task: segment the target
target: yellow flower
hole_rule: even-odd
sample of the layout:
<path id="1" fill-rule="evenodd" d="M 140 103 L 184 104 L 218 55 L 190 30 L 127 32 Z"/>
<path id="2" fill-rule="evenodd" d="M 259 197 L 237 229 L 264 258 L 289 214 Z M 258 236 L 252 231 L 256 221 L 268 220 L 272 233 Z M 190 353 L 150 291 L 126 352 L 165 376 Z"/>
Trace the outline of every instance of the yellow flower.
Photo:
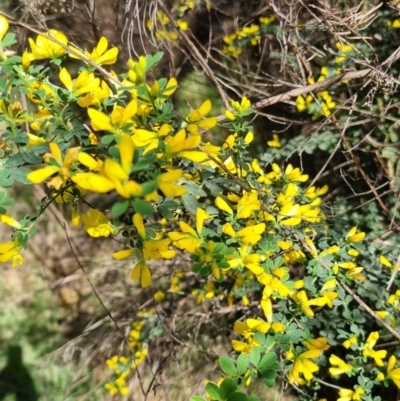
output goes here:
<path id="1" fill-rule="evenodd" d="M 380 254 L 379 260 L 381 264 L 389 268 L 389 269 L 393 269 L 394 267 L 394 265 L 385 257 L 387 256 L 381 255 Z"/>
<path id="2" fill-rule="evenodd" d="M 308 340 L 303 343 L 305 347 L 309 350 L 315 349 L 320 350 L 327 350 L 331 347 L 329 346 L 327 338 L 323 337 L 318 337 L 320 338 L 312 339 Z"/>
<path id="3" fill-rule="evenodd" d="M 253 274 L 258 275 L 264 273 L 264 269 L 260 266 L 261 260 L 261 255 L 256 253 L 251 254 L 251 248 L 247 245 L 243 245 L 239 250 L 238 254 L 234 255 L 228 262 L 231 268 L 234 268 L 239 266 L 248 268 Z"/>
<path id="4" fill-rule="evenodd" d="M 128 64 L 129 68 L 128 75 L 129 80 L 134 84 L 139 84 L 143 82 L 145 77 L 146 69 L 146 59 L 144 56 L 140 56 L 137 62 L 131 59 L 128 60 Z"/>
<path id="5" fill-rule="evenodd" d="M 273 140 L 267 142 L 267 145 L 271 147 L 281 148 L 280 147 L 282 146 L 278 135 L 277 134 L 273 134 Z"/>
<path id="6" fill-rule="evenodd" d="M 393 354 L 389 359 L 387 367 L 387 371 L 386 378 L 381 372 L 378 376 L 378 380 L 391 379 L 395 383 L 398 388 L 400 388 L 400 368 L 398 368 L 394 369 L 394 368 L 396 364 L 396 358 Z"/>
<path id="7" fill-rule="evenodd" d="M 192 111 L 186 118 L 188 124 L 186 128 L 188 132 L 194 135 L 198 133 L 198 128 L 206 129 L 210 129 L 214 127 L 217 123 L 217 117 L 211 117 L 204 119 L 202 118 L 211 111 L 212 105 L 210 100 L 206 100 L 199 108 Z"/>
<path id="8" fill-rule="evenodd" d="M 179 18 L 176 22 L 180 29 L 184 31 L 186 31 L 188 28 L 188 22 L 184 21 L 180 19 Z"/>
<path id="9" fill-rule="evenodd" d="M 52 142 L 49 145 L 51 154 L 45 154 L 45 159 L 52 159 L 57 165 L 51 165 L 31 172 L 27 175 L 27 179 L 33 183 L 38 184 L 44 181 L 54 174 L 58 173 L 48 184 L 49 188 L 54 188 L 58 191 L 67 180 L 71 178 L 71 168 L 77 160 L 79 149 L 78 147 L 69 148 L 64 158 L 59 147 L 56 143 Z"/>
<path id="10" fill-rule="evenodd" d="M 66 51 L 64 47 L 54 42 L 52 39 L 53 38 L 60 42 L 65 46 L 67 46 L 67 37 L 62 33 L 56 30 L 51 29 L 44 35 L 38 35 L 35 42 L 30 38 L 28 39 L 32 52 L 29 57 L 30 61 L 35 60 L 49 59 L 53 59 L 58 58 L 64 55 Z"/>
<path id="11" fill-rule="evenodd" d="M 137 263 L 132 271 L 131 276 L 133 280 L 141 279 L 141 286 L 146 287 L 152 282 L 151 273 L 146 263 L 147 260 L 160 259 L 170 259 L 174 257 L 176 253 L 174 250 L 168 250 L 171 239 L 154 239 L 148 238 L 144 224 L 143 217 L 137 213 L 133 215 L 132 221 L 142 242 L 142 252 L 138 249 L 127 249 L 113 253 L 113 257 L 118 260 L 122 260 L 131 256 L 140 255 L 142 259 Z"/>
<path id="12" fill-rule="evenodd" d="M 296 98 L 296 106 L 298 111 L 301 112 L 306 111 L 308 107 L 307 108 L 307 104 L 305 98 L 301 95 Z"/>
<path id="13" fill-rule="evenodd" d="M 362 241 L 365 237 L 365 232 L 358 232 L 357 234 L 357 226 L 354 226 L 347 234 L 345 240 L 352 243 Z"/>
<path id="14" fill-rule="evenodd" d="M 351 337 L 343 342 L 343 346 L 347 349 L 349 349 L 353 344 L 356 345 L 357 343 L 357 337 L 355 336 L 351 336 Z"/>
<path id="15" fill-rule="evenodd" d="M 345 389 L 341 388 L 339 391 L 339 394 L 340 398 L 336 401 L 359 401 L 361 400 L 361 396 L 365 393 L 363 389 L 360 387 L 358 388 L 357 388 L 355 392 L 349 389 Z"/>
<path id="16" fill-rule="evenodd" d="M 373 358 L 375 362 L 378 366 L 384 366 L 382 359 L 386 358 L 387 352 L 386 350 L 382 350 L 376 351 L 373 349 L 377 342 L 379 338 L 379 333 L 377 332 L 371 332 L 369 335 L 363 348 L 363 356 Z"/>
<path id="17" fill-rule="evenodd" d="M 14 268 L 18 266 L 16 265 L 22 265 L 23 261 L 23 257 L 20 253 L 22 247 L 19 242 L 18 239 L 13 239 L 15 240 L 4 243 L 0 243 L 0 263 L 5 263 L 9 261 L 13 262 L 12 263 L 12 267 Z"/>
<path id="18" fill-rule="evenodd" d="M 334 366 L 330 368 L 329 369 L 329 373 L 330 372 L 332 376 L 338 376 L 344 373 L 351 372 L 353 368 L 352 365 L 346 363 L 341 359 L 335 355 L 332 354 L 329 359 L 329 362 Z"/>
<path id="19" fill-rule="evenodd" d="M 174 157 L 182 157 L 190 160 L 196 163 L 201 163 L 208 159 L 207 154 L 203 152 L 193 150 L 200 144 L 201 140 L 200 135 L 195 135 L 187 138 L 186 131 L 182 129 L 174 136 L 169 136 L 164 140 L 165 146 L 165 150 L 163 156 L 166 160 L 170 160 Z"/>
<path id="20" fill-rule="evenodd" d="M 247 192 L 238 200 L 237 205 L 237 212 L 236 219 L 247 219 L 252 216 L 253 212 L 260 210 L 262 202 L 258 198 L 258 194 L 255 190 L 251 192 Z"/>
<path id="21" fill-rule="evenodd" d="M 119 195 L 127 199 L 136 196 L 140 196 L 143 191 L 141 185 L 135 181 L 129 179 L 131 167 L 133 161 L 134 147 L 131 137 L 128 135 L 122 135 L 119 146 L 120 163 L 110 158 L 106 159 L 100 173 L 78 173 L 73 176 L 72 180 L 84 189 L 99 193 L 105 193 L 115 189 Z M 88 167 L 92 169 L 97 165 L 96 161 L 90 162 L 90 159 L 86 157 Z M 87 163 L 80 156 L 80 163 Z"/>
<path id="22" fill-rule="evenodd" d="M 156 179 L 156 184 L 157 182 L 158 187 L 163 193 L 167 197 L 178 197 L 184 195 L 187 190 L 180 185 L 173 183 L 181 178 L 183 174 L 183 170 L 179 169 L 175 169 L 165 173 L 160 174 Z M 146 196 L 146 201 L 158 201 L 158 196 L 157 191 L 156 191 Z"/>
<path id="23" fill-rule="evenodd" d="M 162 302 L 165 298 L 166 296 L 164 292 L 160 290 L 158 291 L 154 294 L 154 299 L 158 302 Z"/>
<path id="24" fill-rule="evenodd" d="M 175 231 L 168 233 L 169 238 L 173 241 L 173 245 L 190 253 L 195 253 L 198 248 L 202 246 L 203 240 L 201 234 L 203 227 L 204 220 L 209 217 L 208 213 L 202 209 L 198 208 L 196 212 L 196 230 L 190 227 L 186 222 L 182 221 L 179 222 L 179 226 L 182 232 L 177 232 Z"/>
<path id="25" fill-rule="evenodd" d="M 272 23 L 274 20 L 275 22 L 275 16 L 273 15 L 270 16 L 262 17 L 259 18 L 260 23 L 264 25 L 268 25 Z"/>
<path id="26" fill-rule="evenodd" d="M 295 381 L 298 383 L 302 381 L 300 374 L 302 374 L 305 380 L 309 382 L 313 377 L 313 373 L 319 370 L 318 366 L 309 359 L 319 358 L 321 351 L 319 350 L 310 350 L 301 354 L 294 359 L 294 363 L 292 368 L 289 373 L 289 381 L 292 385 Z"/>
<path id="27" fill-rule="evenodd" d="M 10 216 L 6 214 L 0 214 L 0 222 L 9 226 L 17 229 L 21 229 L 22 228 L 21 224 L 14 219 Z"/>
<path id="28" fill-rule="evenodd" d="M 59 77 L 61 81 L 67 89 L 76 95 L 79 96 L 88 92 L 93 92 L 99 87 L 100 83 L 100 79 L 95 77 L 93 73 L 89 73 L 88 71 L 84 71 L 80 73 L 76 80 L 72 81 L 71 77 L 69 73 L 66 68 L 62 68 L 60 72 Z"/>
<path id="29" fill-rule="evenodd" d="M 29 141 L 27 145 L 28 148 L 46 143 L 46 141 L 42 138 L 33 134 L 27 133 L 27 135 L 29 139 Z"/>
<path id="30" fill-rule="evenodd" d="M 70 49 L 79 54 L 80 55 L 73 54 L 70 51 L 69 55 L 71 58 L 78 59 L 85 61 L 85 58 L 89 58 L 99 65 L 110 65 L 115 63 L 117 59 L 118 53 L 119 51 L 117 47 L 114 47 L 108 50 L 108 41 L 104 36 L 100 38 L 100 39 L 98 44 L 94 50 L 90 54 L 88 51 L 82 52 L 78 49 L 71 46 Z"/>
<path id="31" fill-rule="evenodd" d="M 159 129 L 153 129 L 153 131 L 148 130 L 144 129 L 136 129 L 134 134 L 132 137 L 134 143 L 136 147 L 142 147 L 147 146 L 143 153 L 143 155 L 147 154 L 150 150 L 157 149 L 159 145 L 159 141 L 164 137 L 168 135 L 173 129 L 172 125 L 167 124 L 163 124 Z"/>
<path id="32" fill-rule="evenodd" d="M 136 99 L 134 99 L 124 108 L 115 104 L 110 116 L 93 108 L 88 108 L 88 114 L 90 118 L 93 130 L 98 131 L 108 131 L 113 133 L 116 135 L 121 135 L 125 132 L 125 127 L 130 124 L 134 124 L 132 118 L 136 115 L 138 108 L 138 104 Z"/>
<path id="33" fill-rule="evenodd" d="M 229 205 L 223 198 L 219 197 L 218 196 L 215 200 L 215 205 L 221 210 L 231 215 L 233 215 L 233 211 L 231 207 Z"/>
<path id="34" fill-rule="evenodd" d="M 96 209 L 90 208 L 88 214 L 81 215 L 81 218 L 84 224 L 84 230 L 92 237 L 107 237 L 115 232 L 115 228 L 104 214 Z"/>
<path id="35" fill-rule="evenodd" d="M 248 245 L 253 245 L 260 241 L 262 237 L 261 234 L 263 234 L 266 228 L 266 227 L 265 223 L 260 223 L 252 226 L 248 226 L 240 230 L 236 233 L 238 239 L 239 238 L 245 245 L 250 244 Z"/>
<path id="36" fill-rule="evenodd" d="M 3 39 L 7 32 L 9 28 L 9 24 L 7 19 L 2 15 L 0 15 L 0 40 L 4 40 Z"/>

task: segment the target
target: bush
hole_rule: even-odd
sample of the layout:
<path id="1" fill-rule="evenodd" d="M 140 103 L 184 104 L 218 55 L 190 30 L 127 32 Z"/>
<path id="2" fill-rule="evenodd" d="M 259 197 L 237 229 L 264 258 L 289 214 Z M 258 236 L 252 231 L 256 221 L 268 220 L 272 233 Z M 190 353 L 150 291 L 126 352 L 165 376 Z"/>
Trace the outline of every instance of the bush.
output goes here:
<path id="1" fill-rule="evenodd" d="M 8 20 L 0 18 L 1 59 L 1 118 L 5 128 L 2 135 L 0 185 L 9 189 L 15 182 L 38 185 L 47 182 L 48 194 L 37 206 L 37 213 L 18 219 L 6 213 L 13 200 L 0 192 L 0 221 L 12 229 L 10 241 L 0 245 L 0 262 L 11 262 L 14 267 L 23 263 L 23 250 L 27 248 L 37 223 L 52 202 L 68 204 L 72 225 L 83 229 L 91 237 L 111 237 L 125 243 L 111 256 L 118 261 L 127 259 L 133 266 L 130 278 L 144 288 L 154 288 L 154 301 L 163 303 L 173 294 L 191 294 L 198 303 L 217 301 L 219 306 L 248 310 L 233 324 L 232 357 L 220 355 L 221 380 L 206 383 L 206 396 L 212 400 L 260 400 L 248 393 L 257 377 L 268 387 L 291 385 L 301 399 L 336 398 L 342 401 L 393 399 L 395 386 L 400 387 L 400 368 L 396 368 L 399 339 L 397 317 L 400 294 L 396 287 L 398 262 L 389 255 L 383 255 L 379 245 L 365 237 L 369 233 L 340 219 L 331 219 L 321 198 L 328 193 L 328 185 L 316 186 L 302 170 L 289 163 L 264 165 L 263 161 L 287 157 L 277 134 L 268 142 L 269 150 L 255 158 L 249 148 L 255 137 L 249 119 L 255 108 L 245 96 L 226 105 L 225 115 L 209 117 L 213 105 L 207 100 L 183 118 L 176 112 L 170 99 L 179 86 L 174 77 L 150 81 L 148 75 L 161 59 L 162 52 L 129 60 L 127 71 L 119 75 L 105 66 L 116 63 L 118 52 L 103 36 L 91 52 L 72 47 L 63 33 L 51 30 L 29 40 L 31 50 L 17 56 L 5 50 L 14 44 L 14 35 L 8 32 Z M 125 354 L 112 356 L 106 363 L 115 376 L 105 386 L 111 395 L 128 393 L 127 379 L 145 360 L 154 339 L 162 335 L 154 308 L 142 312 L 132 325 Z M 337 104 L 323 85 L 350 78 L 331 66 L 322 68 L 318 86 L 311 77 L 305 94 L 315 89 L 315 96 L 297 95 L 296 104 L 298 112 L 308 111 L 314 121 L 330 117 Z M 190 255 L 193 280 L 175 267 L 167 292 L 155 283 L 152 260 L 170 260 L 181 253 Z M 243 28 L 228 40 L 223 51 L 230 56 L 240 56 L 239 49 L 258 40 L 258 35 L 271 33 L 270 25 L 275 19 L 263 17 L 260 27 Z M 226 138 L 209 142 L 206 134 L 219 122 L 229 134 Z M 338 42 L 336 64 L 347 63 L 353 48 Z M 89 199 L 91 194 L 113 202 L 109 211 L 93 207 Z M 75 77 L 66 66 L 67 57 L 80 61 L 80 68 Z M 331 150 L 316 141 L 311 149 Z M 367 216 L 378 222 L 377 212 L 372 209 Z M 203 397 L 192 396 L 191 401 L 201 401 Z M 350 204 L 343 202 L 345 214 Z"/>

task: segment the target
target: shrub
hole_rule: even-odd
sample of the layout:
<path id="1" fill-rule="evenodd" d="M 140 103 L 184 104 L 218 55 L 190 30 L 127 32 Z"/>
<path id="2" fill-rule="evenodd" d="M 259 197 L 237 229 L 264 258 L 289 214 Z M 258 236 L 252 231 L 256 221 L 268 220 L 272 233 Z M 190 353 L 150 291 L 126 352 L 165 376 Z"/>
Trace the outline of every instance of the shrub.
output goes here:
<path id="1" fill-rule="evenodd" d="M 174 270 L 169 293 L 191 293 L 199 303 L 214 299 L 221 305 L 235 307 L 257 306 L 233 325 L 232 357 L 220 355 L 221 380 L 206 384 L 206 396 L 212 400 L 259 400 L 246 394 L 246 386 L 252 387 L 255 378 L 261 378 L 267 387 L 292 385 L 302 399 L 337 398 L 342 401 L 381 400 L 382 383 L 390 389 L 400 386 L 400 368 L 396 367 L 399 335 L 397 322 L 400 294 L 395 286 L 398 262 L 389 255 L 380 255 L 361 229 L 330 220 L 321 198 L 329 191 L 327 186 L 315 186 L 301 169 L 290 164 L 264 164 L 249 152 L 254 136 L 248 117 L 254 112 L 247 97 L 231 102 L 223 117 L 210 116 L 212 105 L 208 99 L 183 118 L 176 112 L 170 99 L 179 86 L 174 76 L 149 82 L 148 74 L 161 59 L 162 53 L 129 59 L 127 71 L 119 75 L 105 67 L 116 63 L 118 52 L 103 36 L 93 51 L 83 51 L 70 45 L 64 33 L 52 30 L 29 40 L 30 50 L 20 55 L 8 55 L 5 49 L 14 44 L 14 35 L 8 32 L 8 20 L 0 17 L 1 59 L 1 120 L 6 128 L 2 134 L 0 184 L 7 188 L 18 182 L 37 185 L 46 182 L 49 194 L 36 206 L 37 213 L 18 219 L 6 213 L 14 200 L 0 193 L 0 222 L 12 229 L 10 241 L 0 245 L 0 262 L 11 262 L 14 267 L 23 263 L 23 253 L 35 231 L 36 224 L 52 202 L 70 204 L 71 225 L 82 228 L 90 237 L 111 237 L 124 239 L 125 245 L 111 256 L 118 261 L 128 259 L 132 264 L 131 278 L 144 288 L 153 286 L 152 260 L 170 260 L 180 253 L 191 255 L 192 271 L 202 280 L 181 285 L 187 279 L 181 271 Z M 155 311 L 144 310 L 133 324 L 127 343 L 126 354 L 113 356 L 106 363 L 115 376 L 105 387 L 111 395 L 128 393 L 127 378 L 145 360 L 156 330 L 145 336 L 143 330 L 147 326 L 154 328 Z M 297 97 L 297 111 L 309 111 L 315 120 L 330 116 L 335 104 L 327 91 L 318 91 L 315 99 Z M 224 40 L 230 47 L 229 54 L 255 40 L 262 29 L 269 31 L 272 20 L 264 21 L 265 28 L 252 27 L 235 32 L 236 37 Z M 109 212 L 93 207 L 86 197 L 93 193 L 104 198 L 117 195 Z M 219 120 L 230 134 L 224 139 L 208 142 L 205 133 L 214 128 Z M 64 65 L 68 57 L 79 60 L 80 68 L 75 77 Z M 352 49 L 339 45 L 336 63 L 345 63 Z M 277 135 L 269 143 L 269 153 L 278 152 L 282 143 Z M 324 68 L 321 72 L 322 81 L 336 76 L 337 70 Z M 154 301 L 163 302 L 167 294 L 157 288 L 154 292 Z M 205 400 L 194 395 L 192 401 Z"/>

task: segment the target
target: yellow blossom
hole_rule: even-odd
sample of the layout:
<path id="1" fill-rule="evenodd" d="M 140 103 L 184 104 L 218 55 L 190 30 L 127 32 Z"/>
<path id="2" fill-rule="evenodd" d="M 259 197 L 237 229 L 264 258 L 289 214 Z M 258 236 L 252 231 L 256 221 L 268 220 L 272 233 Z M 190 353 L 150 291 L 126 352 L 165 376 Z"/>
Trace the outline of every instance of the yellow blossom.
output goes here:
<path id="1" fill-rule="evenodd" d="M 352 346 L 350 345 L 356 345 L 357 343 L 357 337 L 355 336 L 351 336 L 351 337 L 343 342 L 343 346 L 347 349 L 348 349 Z"/>
<path id="2" fill-rule="evenodd" d="M 384 366 L 384 364 L 382 360 L 386 357 L 387 353 L 387 351 L 386 350 L 382 350 L 376 351 L 373 349 L 380 336 L 378 332 L 371 332 L 369 335 L 363 348 L 363 354 L 365 357 L 369 357 L 374 359 L 375 363 L 379 366 Z"/>
<path id="3" fill-rule="evenodd" d="M 360 387 L 358 387 L 355 392 L 349 389 L 346 389 L 342 388 L 339 390 L 339 394 L 340 398 L 336 401 L 361 401 L 361 396 L 365 393 L 363 389 Z"/>
<path id="4" fill-rule="evenodd" d="M 357 226 L 355 226 L 347 233 L 346 237 L 346 241 L 353 243 L 362 241 L 365 237 L 365 232 L 358 232 L 357 234 Z"/>
<path id="5" fill-rule="evenodd" d="M 309 359 L 314 359 L 319 357 L 322 351 L 319 350 L 309 350 L 297 356 L 294 360 L 293 366 L 289 373 L 289 381 L 292 385 L 295 381 L 298 383 L 302 381 L 300 374 L 302 374 L 305 380 L 309 382 L 314 377 L 313 374 L 319 370 L 318 366 Z"/>
<path id="6" fill-rule="evenodd" d="M 69 47 L 74 51 L 69 53 L 70 58 L 79 59 L 85 61 L 86 57 L 90 59 L 99 65 L 110 65 L 116 62 L 119 50 L 116 46 L 108 50 L 108 41 L 104 36 L 100 38 L 99 42 L 94 50 L 90 54 L 88 51 L 82 52 L 78 49 L 74 47 Z"/>
<path id="7" fill-rule="evenodd" d="M 21 229 L 22 227 L 20 223 L 10 216 L 6 214 L 0 214 L 0 222 L 9 226 L 17 229 Z"/>
<path id="8" fill-rule="evenodd" d="M 13 268 L 17 267 L 17 265 L 22 265 L 23 261 L 24 261 L 23 257 L 20 253 L 22 247 L 17 238 L 13 240 L 5 243 L 0 243 L 0 263 L 5 263 L 9 261 L 13 262 L 12 263 Z"/>
<path id="9" fill-rule="evenodd" d="M 273 140 L 269 141 L 267 141 L 267 145 L 271 147 L 281 148 L 280 147 L 282 146 L 279 137 L 277 133 L 273 134 Z"/>
<path id="10" fill-rule="evenodd" d="M 59 191 L 61 187 L 71 176 L 71 169 L 78 158 L 79 147 L 69 148 L 64 158 L 59 147 L 54 141 L 49 144 L 50 150 L 50 154 L 45 154 L 45 159 L 49 160 L 52 159 L 55 163 L 43 168 L 31 172 L 27 175 L 27 179 L 33 183 L 38 184 L 46 180 L 54 174 L 58 173 L 48 184 L 49 188 L 54 188 Z"/>
<path id="11" fill-rule="evenodd" d="M 34 60 L 51 59 L 62 57 L 66 52 L 65 48 L 52 40 L 54 38 L 65 46 L 67 45 L 67 37 L 62 33 L 56 30 L 52 29 L 45 34 L 37 36 L 36 41 L 33 41 L 33 39 L 29 38 L 28 39 L 32 52 L 29 57 L 30 61 Z"/>
<path id="12" fill-rule="evenodd" d="M 92 237 L 107 237 L 115 232 L 115 227 L 111 223 L 109 219 L 101 212 L 93 208 L 89 208 L 89 213 L 81 215 L 82 220 L 84 225 L 84 230 Z"/>
<path id="13" fill-rule="evenodd" d="M 233 214 L 233 210 L 232 209 L 229 205 L 223 198 L 219 197 L 218 196 L 215 200 L 215 205 L 221 210 L 231 215 Z"/>
<path id="14" fill-rule="evenodd" d="M 9 24 L 7 19 L 2 15 L 0 15 L 0 41 L 3 40 L 3 39 L 7 32 L 9 28 Z"/>
<path id="15" fill-rule="evenodd" d="M 333 367 L 329 368 L 329 372 L 330 372 L 332 376 L 338 376 L 344 373 L 351 372 L 353 368 L 352 365 L 348 364 L 341 359 L 335 355 L 332 354 L 329 359 L 329 361 Z"/>
<path id="16" fill-rule="evenodd" d="M 205 129 L 210 129 L 214 127 L 217 123 L 217 117 L 211 117 L 204 119 L 202 118 L 211 111 L 212 105 L 210 100 L 206 100 L 199 108 L 192 111 L 186 118 L 188 124 L 186 128 L 188 132 L 194 135 L 198 133 L 198 128 Z"/>
<path id="17" fill-rule="evenodd" d="M 382 373 L 381 372 L 378 376 L 378 380 L 382 380 L 389 379 L 393 380 L 393 381 L 399 389 L 400 387 L 400 368 L 394 368 L 396 364 L 397 360 L 395 356 L 393 354 L 389 359 L 387 366 L 387 372 L 386 376 Z"/>

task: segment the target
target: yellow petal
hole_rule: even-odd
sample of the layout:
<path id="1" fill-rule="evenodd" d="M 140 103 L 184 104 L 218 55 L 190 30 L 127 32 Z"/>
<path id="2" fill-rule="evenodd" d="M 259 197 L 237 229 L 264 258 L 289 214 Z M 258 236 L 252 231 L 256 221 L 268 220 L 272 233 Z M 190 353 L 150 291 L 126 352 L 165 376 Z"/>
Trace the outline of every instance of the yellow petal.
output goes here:
<path id="1" fill-rule="evenodd" d="M 55 166 L 48 166 L 29 173 L 26 178 L 33 183 L 38 184 L 44 181 L 55 173 L 59 171 L 59 167 Z"/>
<path id="2" fill-rule="evenodd" d="M 200 235 L 202 231 L 203 227 L 204 220 L 208 217 L 208 213 L 203 210 L 204 209 L 198 208 L 196 212 L 196 229 L 198 234 Z"/>
<path id="3" fill-rule="evenodd" d="M 108 131 L 112 131 L 113 128 L 110 122 L 112 120 L 107 115 L 97 110 L 92 108 L 88 108 L 88 114 L 91 120 L 91 124 L 94 130 L 97 131 L 102 131 L 100 130 Z"/>
<path id="4" fill-rule="evenodd" d="M 122 260 L 127 258 L 136 253 L 135 250 L 131 249 L 127 249 L 125 250 L 119 251 L 112 254 L 113 258 L 118 260 Z"/>
<path id="5" fill-rule="evenodd" d="M 0 40 L 4 40 L 3 39 L 7 32 L 9 28 L 9 24 L 7 19 L 2 15 L 0 15 Z"/>
<path id="6" fill-rule="evenodd" d="M 126 122 L 130 119 L 136 114 L 138 106 L 136 98 L 127 105 L 123 112 L 122 118 L 121 121 L 125 123 Z"/>
<path id="7" fill-rule="evenodd" d="M 144 228 L 143 217 L 139 213 L 135 213 L 133 217 L 133 223 L 136 228 L 138 232 L 138 233 L 142 239 L 145 239 L 146 237 L 145 226 Z"/>
<path id="8" fill-rule="evenodd" d="M 62 68 L 59 74 L 59 77 L 61 81 L 68 90 L 70 90 L 72 87 L 72 80 L 70 75 L 66 68 Z"/>
<path id="9" fill-rule="evenodd" d="M 11 227 L 18 229 L 22 228 L 21 224 L 14 219 L 10 216 L 6 214 L 0 214 L 0 222 L 1 222 Z"/>
<path id="10" fill-rule="evenodd" d="M 121 164 L 123 169 L 128 176 L 130 171 L 130 170 L 133 159 L 134 149 L 134 145 L 132 139 L 129 135 L 122 135 L 119 146 L 119 151 L 121 160 Z"/>
<path id="11" fill-rule="evenodd" d="M 217 207 L 221 210 L 226 212 L 231 215 L 233 215 L 233 211 L 232 209 L 224 199 L 220 197 L 218 197 L 215 199 L 215 203 Z"/>

